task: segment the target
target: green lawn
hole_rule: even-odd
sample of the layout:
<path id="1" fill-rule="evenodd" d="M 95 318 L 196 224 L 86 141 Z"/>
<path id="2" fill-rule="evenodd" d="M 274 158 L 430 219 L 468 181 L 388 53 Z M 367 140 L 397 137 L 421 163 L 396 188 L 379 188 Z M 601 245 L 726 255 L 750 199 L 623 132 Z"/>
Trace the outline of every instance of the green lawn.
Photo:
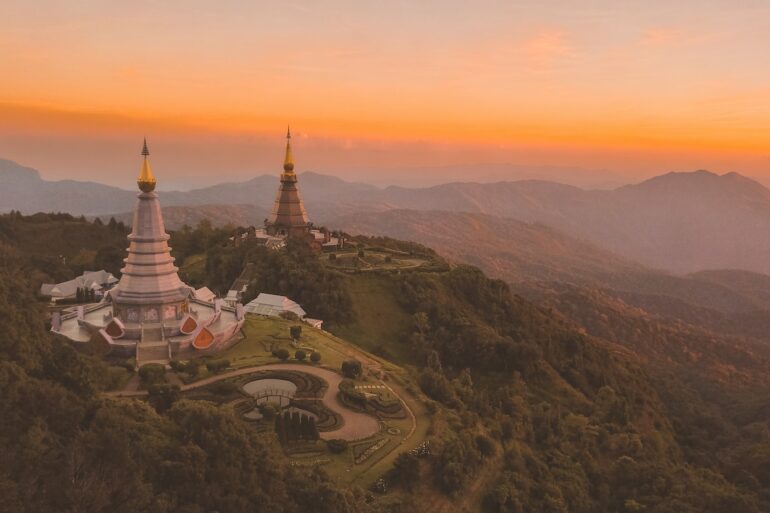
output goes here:
<path id="1" fill-rule="evenodd" d="M 281 318 L 253 316 L 249 314 L 243 329 L 245 338 L 230 348 L 218 354 L 216 358 L 225 358 L 229 360 L 232 368 L 239 368 L 270 363 L 276 363 L 280 361 L 272 355 L 272 348 L 286 348 L 290 354 L 289 363 L 297 363 L 293 356 L 298 349 L 303 349 L 307 354 L 307 362 L 312 351 L 318 351 L 322 355 L 321 364 L 330 368 L 339 369 L 343 360 L 349 357 L 350 350 L 344 346 L 341 342 L 324 332 L 299 321 L 289 321 Z M 290 335 L 290 327 L 297 325 L 302 326 L 302 334 L 296 345 L 293 344 Z"/>
<path id="2" fill-rule="evenodd" d="M 347 277 L 349 291 L 352 298 L 355 322 L 334 329 L 336 334 L 372 353 L 380 355 L 399 365 L 415 363 L 413 354 L 404 338 L 412 322 L 412 317 L 400 307 L 397 300 L 397 291 L 391 279 L 373 274 L 360 274 Z"/>
<path id="3" fill-rule="evenodd" d="M 343 270 L 351 270 L 355 269 L 364 271 L 377 269 L 390 270 L 415 268 L 430 263 L 427 259 L 413 256 L 394 254 L 388 252 L 365 249 L 363 257 L 359 257 L 357 250 L 343 250 L 332 253 L 325 253 L 321 256 L 322 260 L 331 268 Z M 330 260 L 330 254 L 335 254 L 336 260 Z"/>

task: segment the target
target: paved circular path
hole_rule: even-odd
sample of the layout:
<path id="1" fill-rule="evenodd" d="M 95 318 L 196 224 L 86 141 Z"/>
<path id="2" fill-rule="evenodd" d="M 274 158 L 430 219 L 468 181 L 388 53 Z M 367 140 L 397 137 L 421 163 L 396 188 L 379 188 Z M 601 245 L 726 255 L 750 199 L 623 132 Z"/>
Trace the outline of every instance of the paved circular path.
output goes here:
<path id="1" fill-rule="evenodd" d="M 302 372 L 316 376 L 324 380 L 328 386 L 321 400 L 325 406 L 341 416 L 344 424 L 336 430 L 319 433 L 322 439 L 337 439 L 354 440 L 368 437 L 380 431 L 380 422 L 370 415 L 354 411 L 347 408 L 340 403 L 337 397 L 339 385 L 343 377 L 337 373 L 324 368 L 299 364 L 282 364 L 278 363 L 244 368 L 209 377 L 187 385 L 181 385 L 180 390 L 185 391 L 205 386 L 221 380 L 266 370 L 282 370 Z M 110 392 L 106 395 L 126 397 L 146 395 L 146 391 L 136 391 L 126 392 Z"/>

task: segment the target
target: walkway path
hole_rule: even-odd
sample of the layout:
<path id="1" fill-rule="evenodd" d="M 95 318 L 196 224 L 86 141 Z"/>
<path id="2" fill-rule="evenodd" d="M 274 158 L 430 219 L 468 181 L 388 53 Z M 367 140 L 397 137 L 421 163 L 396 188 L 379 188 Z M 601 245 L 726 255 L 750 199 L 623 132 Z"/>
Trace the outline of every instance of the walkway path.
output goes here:
<path id="1" fill-rule="evenodd" d="M 260 371 L 273 370 L 282 370 L 302 372 L 316 376 L 324 380 L 328 385 L 322 400 L 325 406 L 341 416 L 344 424 L 336 430 L 321 433 L 321 439 L 332 439 L 339 438 L 349 440 L 365 438 L 380 431 L 380 422 L 370 415 L 351 410 L 343 406 L 337 398 L 338 388 L 343 377 L 335 372 L 324 368 L 298 364 L 269 364 L 260 366 L 248 367 L 239 369 L 206 378 L 190 384 L 181 386 L 182 391 L 196 389 L 224 379 L 245 375 Z M 106 395 L 116 397 L 139 397 L 148 394 L 143 390 L 107 392 Z"/>

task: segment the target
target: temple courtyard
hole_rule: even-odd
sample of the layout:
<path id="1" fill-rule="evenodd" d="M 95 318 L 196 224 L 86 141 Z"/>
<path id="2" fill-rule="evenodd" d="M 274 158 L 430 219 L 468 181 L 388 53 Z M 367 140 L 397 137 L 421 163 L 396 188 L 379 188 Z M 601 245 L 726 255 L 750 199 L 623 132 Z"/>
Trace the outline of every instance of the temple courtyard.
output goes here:
<path id="1" fill-rule="evenodd" d="M 284 448 L 293 465 L 322 467 L 337 479 L 369 486 L 388 468 L 399 453 L 417 448 L 426 437 L 429 421 L 424 404 L 413 394 L 405 372 L 400 368 L 322 330 L 303 325 L 299 341 L 292 340 L 289 329 L 298 322 L 283 319 L 248 315 L 243 327 L 243 338 L 231 347 L 213 356 L 200 359 L 199 371 L 193 377 L 183 371 L 167 370 L 165 376 L 167 383 L 178 385 L 182 398 L 207 400 L 230 407 L 242 414 L 244 421 L 253 422 L 257 430 L 273 430 L 272 423 L 250 417 L 255 397 L 246 393 L 244 385 L 261 380 L 311 379 L 319 383 L 316 389 L 302 392 L 292 399 L 290 409 L 316 405 L 336 420 L 319 423 L 320 441 L 304 442 Z M 343 360 L 360 360 L 364 370 L 362 376 L 352 381 L 356 390 L 385 401 L 401 403 L 401 411 L 393 416 L 350 406 L 343 401 L 339 386 L 345 379 L 340 371 Z M 110 397 L 147 397 L 149 392 L 136 373 L 125 373 L 127 379 L 117 380 L 118 388 L 106 393 Z M 297 361 L 293 354 L 300 348 L 310 355 L 313 351 L 320 354 L 320 362 Z M 337 454 L 328 451 L 325 440 L 345 440 L 349 447 Z M 207 370 L 206 361 L 227 362 L 227 367 L 217 371 Z M 288 350 L 292 356 L 284 361 L 274 354 L 281 349 Z M 272 403 L 281 403 L 281 398 L 272 398 Z M 120 367 L 113 367 L 115 373 L 123 372 Z M 317 407 L 310 407 L 311 411 L 318 413 Z"/>

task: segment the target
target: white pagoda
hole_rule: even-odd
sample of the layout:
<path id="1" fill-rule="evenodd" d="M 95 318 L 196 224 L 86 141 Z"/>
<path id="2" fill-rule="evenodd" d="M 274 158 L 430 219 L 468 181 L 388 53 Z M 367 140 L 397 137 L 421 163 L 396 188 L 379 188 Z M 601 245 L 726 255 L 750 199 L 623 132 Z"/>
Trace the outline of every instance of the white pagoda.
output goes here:
<path id="1" fill-rule="evenodd" d="M 212 352 L 223 348 L 235 341 L 244 321 L 243 306 L 226 307 L 221 300 L 197 297 L 195 290 L 181 281 L 168 244 L 169 236 L 165 230 L 158 194 L 154 192 L 156 184 L 149 161 L 149 152 L 145 141 L 142 152 L 143 162 L 137 183 L 141 192 L 137 196 L 127 256 L 119 283 L 108 292 L 104 300 L 94 305 L 80 306 L 73 312 L 62 316 L 55 314 L 52 319 L 52 331 L 63 335 L 76 342 L 86 342 L 96 339 L 107 343 L 112 353 L 128 356 L 135 354 L 138 366 L 150 362 L 166 362 L 172 358 L 193 356 L 197 352 Z"/>

